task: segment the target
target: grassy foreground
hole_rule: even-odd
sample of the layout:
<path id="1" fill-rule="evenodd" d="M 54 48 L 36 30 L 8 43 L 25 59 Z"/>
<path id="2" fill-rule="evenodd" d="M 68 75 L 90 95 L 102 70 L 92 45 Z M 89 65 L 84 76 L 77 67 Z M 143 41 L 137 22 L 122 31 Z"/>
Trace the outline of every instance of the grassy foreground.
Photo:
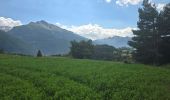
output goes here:
<path id="1" fill-rule="evenodd" d="M 0 100 L 170 100 L 170 69 L 158 68 L 144 65 L 136 64 L 127 64 L 111 62 L 103 61 L 81 60 L 66 58 L 40 58 L 26 57 L 6 55 L 0 55 Z"/>

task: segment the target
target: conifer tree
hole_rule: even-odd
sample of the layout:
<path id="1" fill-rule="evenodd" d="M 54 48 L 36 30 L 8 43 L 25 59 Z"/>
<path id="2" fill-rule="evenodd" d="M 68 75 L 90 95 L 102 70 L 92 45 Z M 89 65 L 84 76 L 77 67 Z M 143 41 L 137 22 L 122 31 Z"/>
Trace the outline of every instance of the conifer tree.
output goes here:
<path id="1" fill-rule="evenodd" d="M 37 57 L 42 57 L 43 56 L 40 50 L 38 50 L 37 55 Z"/>
<path id="2" fill-rule="evenodd" d="M 139 11 L 139 20 L 137 24 L 138 28 L 137 30 L 133 30 L 133 34 L 135 35 L 132 39 L 132 41 L 129 41 L 129 45 L 135 49 L 135 52 L 133 54 L 134 57 L 137 62 L 148 64 L 155 64 L 159 63 L 159 57 L 160 55 L 158 51 L 159 41 L 159 37 L 157 29 L 158 11 L 156 10 L 156 6 L 149 2 L 149 0 L 144 0 L 143 3 L 143 8 L 139 8 L 138 13 Z"/>
<path id="3" fill-rule="evenodd" d="M 159 15 L 158 28 L 159 33 L 161 36 L 161 43 L 159 49 L 160 53 L 162 54 L 161 63 L 170 63 L 170 3 L 168 4 L 164 7 L 163 11 L 161 11 Z"/>

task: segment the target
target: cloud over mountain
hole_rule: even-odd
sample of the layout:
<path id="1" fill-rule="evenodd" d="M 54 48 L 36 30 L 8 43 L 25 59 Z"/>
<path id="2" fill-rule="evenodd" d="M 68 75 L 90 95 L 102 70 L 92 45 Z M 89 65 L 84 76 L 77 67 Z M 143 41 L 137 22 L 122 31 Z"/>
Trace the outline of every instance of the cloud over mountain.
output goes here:
<path id="1" fill-rule="evenodd" d="M 14 20 L 11 18 L 0 17 L 0 26 L 5 26 L 12 27 L 22 25 L 21 21 L 17 20 Z"/>
<path id="2" fill-rule="evenodd" d="M 90 24 L 78 26 L 69 26 L 63 25 L 59 23 L 56 23 L 56 25 L 63 28 L 71 31 L 77 34 L 82 36 L 93 40 L 99 39 L 110 38 L 108 37 L 119 36 L 124 37 L 129 36 L 129 37 L 133 36 L 132 31 L 132 29 L 136 29 L 134 28 L 128 27 L 120 29 L 112 28 L 104 28 L 97 24 Z"/>

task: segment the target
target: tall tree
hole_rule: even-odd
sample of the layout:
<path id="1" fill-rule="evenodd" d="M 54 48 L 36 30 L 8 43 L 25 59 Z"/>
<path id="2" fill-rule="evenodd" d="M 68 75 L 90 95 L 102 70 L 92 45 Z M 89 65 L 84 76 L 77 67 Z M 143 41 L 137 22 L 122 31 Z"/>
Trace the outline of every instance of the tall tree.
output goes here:
<path id="1" fill-rule="evenodd" d="M 159 61 L 158 45 L 159 41 L 159 36 L 157 31 L 157 27 L 158 11 L 156 10 L 156 6 L 149 2 L 149 0 L 144 0 L 143 3 L 143 8 L 139 8 L 138 13 L 139 11 L 139 20 L 137 24 L 138 28 L 138 30 L 133 30 L 133 34 L 135 35 L 132 39 L 132 41 L 129 41 L 129 45 L 133 47 L 135 49 L 135 53 L 134 51 L 133 55 L 137 62 L 148 64 L 157 64 Z"/>
<path id="2" fill-rule="evenodd" d="M 162 55 L 161 62 L 162 63 L 170 63 L 170 3 L 168 4 L 164 7 L 163 11 L 161 11 L 159 15 L 158 28 L 159 33 L 161 36 L 161 44 L 159 50 Z"/>

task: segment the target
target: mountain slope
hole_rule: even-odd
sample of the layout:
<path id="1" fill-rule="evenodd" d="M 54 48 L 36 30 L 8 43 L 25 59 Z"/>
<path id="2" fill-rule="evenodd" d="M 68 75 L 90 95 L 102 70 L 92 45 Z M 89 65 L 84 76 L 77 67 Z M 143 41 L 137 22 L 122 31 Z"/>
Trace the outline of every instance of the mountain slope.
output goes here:
<path id="1" fill-rule="evenodd" d="M 29 45 L 25 43 L 19 39 L 12 36 L 6 33 L 7 32 L 0 31 L 0 49 L 3 49 L 5 52 L 12 53 L 27 54 L 31 55 L 33 54 L 32 50 L 33 52 L 33 48 Z"/>
<path id="2" fill-rule="evenodd" d="M 24 25 L 15 27 L 10 31 L 8 33 L 16 37 L 17 37 L 33 46 L 35 49 L 39 49 L 46 55 L 61 54 L 68 53 L 70 49 L 70 41 L 75 40 L 80 41 L 86 39 L 82 37 L 71 32 L 56 26 L 57 25 L 50 24 L 44 21 L 39 21 L 37 22 L 32 22 L 27 25 Z"/>
<path id="3" fill-rule="evenodd" d="M 128 45 L 128 41 L 132 40 L 131 39 L 130 37 L 126 37 L 114 36 L 115 37 L 104 39 L 99 39 L 94 41 L 93 43 L 96 44 L 105 44 L 116 47 L 116 48 L 123 47 L 130 47 Z"/>

